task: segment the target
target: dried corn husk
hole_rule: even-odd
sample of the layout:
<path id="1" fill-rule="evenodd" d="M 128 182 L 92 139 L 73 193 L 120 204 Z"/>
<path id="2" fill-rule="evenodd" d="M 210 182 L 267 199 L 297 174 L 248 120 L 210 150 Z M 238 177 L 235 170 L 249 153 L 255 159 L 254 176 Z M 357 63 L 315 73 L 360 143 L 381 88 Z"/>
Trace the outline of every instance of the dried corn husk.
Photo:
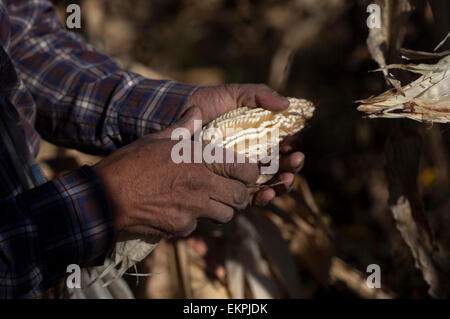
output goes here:
<path id="1" fill-rule="evenodd" d="M 435 64 L 411 64 L 405 65 L 399 64 L 389 65 L 384 68 L 389 69 L 396 68 L 416 73 L 423 74 L 420 78 L 402 87 L 403 94 L 393 89 L 385 92 L 378 96 L 359 101 L 362 103 L 358 108 L 359 111 L 366 112 L 370 118 L 407 118 L 422 122 L 429 122 L 446 123 L 450 122 L 450 55 L 448 55 Z"/>
<path id="2" fill-rule="evenodd" d="M 104 266 L 101 267 L 100 275 L 96 280 L 104 278 L 108 276 L 111 277 L 103 284 L 104 288 L 108 286 L 113 282 L 124 275 L 128 269 L 134 266 L 150 254 L 157 245 L 160 237 L 154 236 L 144 236 L 141 238 L 131 238 L 127 235 L 122 234 L 118 236 L 118 240 L 112 253 L 112 260 L 106 260 Z M 109 275 L 114 270 L 114 276 Z M 144 275 L 142 274 L 137 274 L 137 270 L 135 275 Z"/>
<path id="3" fill-rule="evenodd" d="M 243 155 L 254 161 L 259 162 L 270 156 L 277 157 L 278 153 L 278 145 L 286 136 L 293 135 L 297 133 L 304 128 L 307 120 L 311 118 L 315 109 L 313 103 L 303 99 L 289 98 L 290 106 L 285 110 L 281 112 L 274 112 L 260 108 L 256 108 L 242 107 L 228 112 L 211 122 L 203 128 L 201 135 L 202 142 L 206 144 L 210 143 L 233 151 Z M 273 176 L 268 174 L 260 176 L 256 183 L 261 184 L 269 180 Z"/>
<path id="4" fill-rule="evenodd" d="M 102 269 L 108 266 L 108 262 L 112 262 L 107 260 L 104 266 L 95 268 L 83 268 L 81 272 L 81 288 L 67 288 L 71 299 L 133 299 L 135 298 L 133 293 L 123 278 L 117 278 L 117 269 L 112 269 L 108 274 L 108 275 L 100 279 L 99 278 Z M 104 287 L 106 282 L 111 282 L 108 287 Z"/>

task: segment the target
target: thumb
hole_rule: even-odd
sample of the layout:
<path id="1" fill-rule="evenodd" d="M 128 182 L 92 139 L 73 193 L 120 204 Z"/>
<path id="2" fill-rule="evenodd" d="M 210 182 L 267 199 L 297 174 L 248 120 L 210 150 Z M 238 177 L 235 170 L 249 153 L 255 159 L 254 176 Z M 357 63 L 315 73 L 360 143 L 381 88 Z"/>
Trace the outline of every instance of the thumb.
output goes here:
<path id="1" fill-rule="evenodd" d="M 161 138 L 171 138 L 172 133 L 175 129 L 180 128 L 184 128 L 188 130 L 191 137 L 195 131 L 193 130 L 198 129 L 199 123 L 194 123 L 194 121 L 200 121 L 200 129 L 201 127 L 202 115 L 200 109 L 196 106 L 190 106 L 184 113 L 175 123 L 160 132 L 156 133 L 156 137 Z"/>
<path id="2" fill-rule="evenodd" d="M 279 95 L 278 93 L 267 86 L 262 86 L 257 90 L 255 94 L 255 98 L 256 106 L 261 107 L 268 110 L 275 111 L 281 111 L 289 107 L 289 102 L 287 98 Z"/>
<path id="3" fill-rule="evenodd" d="M 272 90 L 269 86 L 262 84 L 243 84 L 243 85 L 237 85 L 238 99 L 237 101 L 239 106 L 260 107 L 268 110 L 275 111 L 283 111 L 289 107 L 289 100 L 285 97 L 280 96 L 276 91 Z"/>

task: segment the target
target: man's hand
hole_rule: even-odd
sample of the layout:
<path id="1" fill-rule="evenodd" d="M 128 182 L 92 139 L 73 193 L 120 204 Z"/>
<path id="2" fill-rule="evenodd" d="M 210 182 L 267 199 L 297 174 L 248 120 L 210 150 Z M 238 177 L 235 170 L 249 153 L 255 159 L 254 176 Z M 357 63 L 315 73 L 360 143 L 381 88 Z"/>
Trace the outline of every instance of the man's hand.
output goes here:
<path id="1" fill-rule="evenodd" d="M 97 164 L 93 168 L 101 182 L 112 207 L 116 230 L 139 234 L 163 236 L 163 237 L 186 236 L 196 228 L 197 218 L 206 218 L 214 220 L 220 223 L 226 223 L 232 218 L 234 209 L 243 209 L 249 204 L 249 194 L 245 184 L 254 184 L 259 174 L 259 170 L 257 164 L 246 163 L 242 164 L 227 164 L 183 163 L 175 164 L 171 157 L 171 152 L 174 145 L 179 142 L 168 139 L 172 130 L 178 125 L 188 128 L 192 135 L 194 119 L 202 119 L 198 108 L 191 108 L 181 120 L 174 126 L 165 131 L 143 137 L 135 142 L 116 151 Z M 184 140 L 194 149 L 194 143 L 189 140 Z"/>
<path id="2" fill-rule="evenodd" d="M 281 96 L 266 85 L 260 84 L 229 84 L 220 86 L 206 87 L 202 87 L 198 89 L 192 94 L 187 103 L 188 106 L 195 105 L 200 109 L 204 125 L 221 115 L 229 111 L 242 106 L 255 107 L 259 107 L 273 111 L 281 111 L 287 108 L 289 105 L 287 98 Z M 268 183 L 273 184 L 280 184 L 273 188 L 266 188 L 251 196 L 251 203 L 260 206 L 264 206 L 276 196 L 288 192 L 292 188 L 294 181 L 294 174 L 301 170 L 303 166 L 305 157 L 303 153 L 296 151 L 298 146 L 298 139 L 295 137 L 289 137 L 284 141 L 280 147 L 281 158 L 279 172 L 275 178 Z"/>
<path id="3" fill-rule="evenodd" d="M 202 113 L 203 125 L 208 123 L 224 113 L 242 106 L 255 107 L 260 107 L 268 110 L 277 111 L 281 111 L 285 109 L 289 106 L 289 102 L 287 98 L 283 97 L 266 85 L 260 84 L 229 84 L 225 85 L 208 87 L 200 87 L 191 95 L 187 103 L 189 105 L 196 105 Z"/>

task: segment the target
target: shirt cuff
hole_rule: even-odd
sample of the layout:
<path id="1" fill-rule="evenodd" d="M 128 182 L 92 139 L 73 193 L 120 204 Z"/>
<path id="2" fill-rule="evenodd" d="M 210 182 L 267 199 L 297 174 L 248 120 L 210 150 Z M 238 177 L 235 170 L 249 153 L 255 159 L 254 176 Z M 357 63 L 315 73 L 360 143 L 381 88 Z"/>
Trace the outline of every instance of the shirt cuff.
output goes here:
<path id="1" fill-rule="evenodd" d="M 113 246 L 114 238 L 114 228 L 112 214 L 104 192 L 99 181 L 91 168 L 86 165 L 79 169 L 63 175 L 53 180 L 17 196 L 16 201 L 28 216 L 37 233 L 39 241 L 40 260 L 43 264 L 44 277 L 52 281 L 66 274 L 67 266 L 74 263 L 81 267 L 101 265 Z"/>
<path id="2" fill-rule="evenodd" d="M 118 120 L 120 133 L 125 143 L 126 144 L 148 134 L 160 131 L 174 123 L 183 113 L 188 107 L 187 103 L 188 99 L 198 86 L 180 83 L 168 80 L 150 80 L 134 74 L 129 83 L 132 86 L 132 90 L 118 111 Z"/>

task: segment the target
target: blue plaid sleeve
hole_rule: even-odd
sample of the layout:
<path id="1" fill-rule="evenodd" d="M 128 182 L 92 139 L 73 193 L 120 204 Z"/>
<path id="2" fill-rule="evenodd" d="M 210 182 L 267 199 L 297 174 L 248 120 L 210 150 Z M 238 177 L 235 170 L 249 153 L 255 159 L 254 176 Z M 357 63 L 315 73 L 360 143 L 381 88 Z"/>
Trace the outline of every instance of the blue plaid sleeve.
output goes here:
<path id="1" fill-rule="evenodd" d="M 77 148 L 90 153 L 109 152 L 142 136 L 162 129 L 173 123 L 184 110 L 188 97 L 197 87 L 168 80 L 151 80 L 134 73 L 124 71 L 110 58 L 97 52 L 77 34 L 64 29 L 51 3 L 46 0 L 8 0 L 8 9 L 11 19 L 11 42 L 8 52 L 24 84 L 30 91 L 37 105 L 36 128 L 43 137 L 55 143 Z"/>
<path id="2" fill-rule="evenodd" d="M 65 275 L 68 264 L 77 264 L 81 267 L 98 265 L 102 264 L 106 256 L 112 247 L 114 235 L 113 221 L 107 201 L 99 182 L 90 166 L 84 166 L 79 169 L 61 176 L 59 178 L 16 196 L 0 199 L 0 205 L 2 212 L 0 216 L 0 298 L 25 297 L 39 297 Z"/>

